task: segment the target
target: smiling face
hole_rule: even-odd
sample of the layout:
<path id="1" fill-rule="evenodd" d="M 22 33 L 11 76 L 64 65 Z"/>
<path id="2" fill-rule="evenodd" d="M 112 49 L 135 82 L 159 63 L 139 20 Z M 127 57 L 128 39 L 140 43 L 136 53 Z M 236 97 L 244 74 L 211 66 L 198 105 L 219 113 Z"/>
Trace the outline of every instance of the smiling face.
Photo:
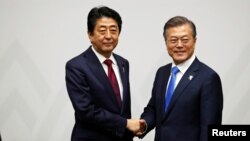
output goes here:
<path id="1" fill-rule="evenodd" d="M 165 34 L 165 41 L 167 48 L 167 50 L 169 54 L 172 58 L 175 64 L 177 65 L 184 62 L 190 58 L 193 54 L 195 49 L 196 38 L 193 37 L 193 32 L 191 26 L 188 24 L 184 24 L 179 26 L 174 27 L 170 27 Z"/>
<path id="2" fill-rule="evenodd" d="M 114 19 L 106 17 L 101 17 L 103 18 L 97 19 L 94 29 L 92 33 L 89 32 L 88 35 L 91 42 L 96 51 L 101 54 L 107 58 L 109 58 L 112 52 L 117 45 L 118 44 L 119 34 L 119 30 L 117 22 Z"/>

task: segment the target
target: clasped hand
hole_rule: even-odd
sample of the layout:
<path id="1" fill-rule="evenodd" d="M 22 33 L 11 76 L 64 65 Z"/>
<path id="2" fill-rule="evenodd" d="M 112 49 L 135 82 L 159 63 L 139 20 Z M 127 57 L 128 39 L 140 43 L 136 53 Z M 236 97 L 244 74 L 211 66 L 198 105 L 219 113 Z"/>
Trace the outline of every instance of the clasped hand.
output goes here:
<path id="1" fill-rule="evenodd" d="M 134 133 L 135 136 L 139 136 L 143 134 L 146 130 L 147 124 L 146 126 L 146 121 L 142 119 L 128 119 L 127 122 L 127 129 Z"/>

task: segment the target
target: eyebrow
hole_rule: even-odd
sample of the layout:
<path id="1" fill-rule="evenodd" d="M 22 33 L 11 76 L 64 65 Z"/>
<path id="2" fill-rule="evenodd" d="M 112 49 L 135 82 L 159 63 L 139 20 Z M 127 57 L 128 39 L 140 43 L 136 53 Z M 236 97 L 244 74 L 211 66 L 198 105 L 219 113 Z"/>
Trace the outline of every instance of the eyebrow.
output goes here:
<path id="1" fill-rule="evenodd" d="M 115 25 L 100 25 L 100 27 L 116 27 L 117 28 L 119 26 Z"/>
<path id="2" fill-rule="evenodd" d="M 188 35 L 184 35 L 180 37 L 174 36 L 168 37 L 171 38 L 181 38 L 188 37 Z"/>

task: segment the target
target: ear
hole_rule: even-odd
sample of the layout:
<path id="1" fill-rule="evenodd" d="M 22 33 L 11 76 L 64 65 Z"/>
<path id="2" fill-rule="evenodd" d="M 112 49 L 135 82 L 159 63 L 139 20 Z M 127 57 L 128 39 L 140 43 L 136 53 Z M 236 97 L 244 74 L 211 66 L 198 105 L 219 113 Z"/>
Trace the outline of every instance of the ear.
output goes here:
<path id="1" fill-rule="evenodd" d="M 89 32 L 88 31 L 88 36 L 90 41 L 92 42 L 93 34 Z"/>
<path id="2" fill-rule="evenodd" d="M 196 43 L 197 39 L 197 37 L 194 38 L 194 43 Z"/>

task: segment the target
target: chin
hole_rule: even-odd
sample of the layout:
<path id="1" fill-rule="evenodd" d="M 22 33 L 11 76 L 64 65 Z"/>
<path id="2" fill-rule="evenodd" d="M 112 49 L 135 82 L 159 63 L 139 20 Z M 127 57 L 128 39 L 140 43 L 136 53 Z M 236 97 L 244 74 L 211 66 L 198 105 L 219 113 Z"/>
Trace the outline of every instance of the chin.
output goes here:
<path id="1" fill-rule="evenodd" d="M 114 45 L 110 45 L 112 44 L 108 45 L 104 45 L 104 48 L 107 49 L 113 49 L 114 47 Z"/>
<path id="2" fill-rule="evenodd" d="M 105 48 L 104 50 L 103 48 L 103 52 L 107 53 L 111 53 L 113 50 L 113 48 Z"/>
<path id="3" fill-rule="evenodd" d="M 179 64 L 182 63 L 188 59 L 182 57 L 180 58 L 181 57 L 177 57 L 173 59 L 175 63 Z"/>
<path id="4" fill-rule="evenodd" d="M 104 49 L 107 51 L 111 51 L 112 52 L 114 48 L 115 47 L 111 47 Z"/>

